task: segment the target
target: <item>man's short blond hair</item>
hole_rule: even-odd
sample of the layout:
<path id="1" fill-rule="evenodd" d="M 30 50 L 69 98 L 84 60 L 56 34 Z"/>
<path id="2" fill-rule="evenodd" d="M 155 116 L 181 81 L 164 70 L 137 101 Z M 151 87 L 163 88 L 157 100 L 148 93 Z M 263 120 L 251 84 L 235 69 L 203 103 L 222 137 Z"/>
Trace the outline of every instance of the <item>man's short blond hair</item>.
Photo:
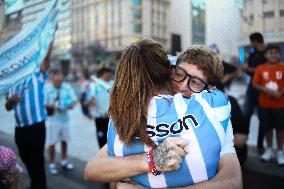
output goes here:
<path id="1" fill-rule="evenodd" d="M 177 61 L 177 65 L 178 65 L 182 62 L 186 62 L 197 66 L 199 68 L 198 69 L 202 70 L 210 84 L 214 84 L 222 78 L 224 69 L 223 67 L 222 60 L 218 54 L 216 53 L 211 49 L 203 45 L 193 45 L 181 53 L 178 57 Z"/>

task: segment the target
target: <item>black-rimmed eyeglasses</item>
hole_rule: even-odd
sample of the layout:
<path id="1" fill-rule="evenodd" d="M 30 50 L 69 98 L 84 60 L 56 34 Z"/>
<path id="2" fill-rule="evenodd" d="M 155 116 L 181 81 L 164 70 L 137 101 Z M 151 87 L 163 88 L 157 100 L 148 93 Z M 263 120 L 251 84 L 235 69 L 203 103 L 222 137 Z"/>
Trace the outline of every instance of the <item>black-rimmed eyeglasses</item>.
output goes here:
<path id="1" fill-rule="evenodd" d="M 189 75 L 186 71 L 182 68 L 178 66 L 174 65 L 171 68 L 171 77 L 174 81 L 178 82 L 182 82 L 183 81 L 188 77 L 188 86 L 193 92 L 198 93 L 202 92 L 204 90 L 209 90 L 209 84 L 201 79 L 197 77 Z"/>

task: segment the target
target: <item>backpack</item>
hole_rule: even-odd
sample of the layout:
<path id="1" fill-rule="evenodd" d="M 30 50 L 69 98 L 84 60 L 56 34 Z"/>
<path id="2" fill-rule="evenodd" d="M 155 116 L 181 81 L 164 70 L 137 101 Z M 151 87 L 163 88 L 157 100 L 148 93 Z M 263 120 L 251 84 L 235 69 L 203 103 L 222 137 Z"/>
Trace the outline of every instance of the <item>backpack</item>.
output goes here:
<path id="1" fill-rule="evenodd" d="M 81 109 L 84 116 L 88 117 L 92 116 L 90 114 L 89 107 L 89 103 L 86 103 L 86 99 L 88 90 L 89 88 L 90 82 L 88 82 L 87 86 L 85 91 L 83 92 L 82 93 L 80 97 L 80 99 Z"/>

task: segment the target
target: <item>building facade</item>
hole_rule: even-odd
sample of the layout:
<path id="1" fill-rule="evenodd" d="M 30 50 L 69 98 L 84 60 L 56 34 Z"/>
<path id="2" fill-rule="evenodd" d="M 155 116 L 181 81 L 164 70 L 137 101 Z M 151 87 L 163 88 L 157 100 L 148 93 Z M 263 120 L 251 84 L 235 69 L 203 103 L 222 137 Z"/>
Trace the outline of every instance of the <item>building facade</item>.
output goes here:
<path id="1" fill-rule="evenodd" d="M 4 1 L 1 0 L 0 3 L 0 46 L 5 43 L 10 39 L 16 35 L 21 29 L 22 25 L 21 20 L 23 6 L 20 4 L 16 6 L 14 5 L 10 5 L 8 8 Z"/>
<path id="2" fill-rule="evenodd" d="M 249 45 L 249 35 L 254 32 L 261 32 L 264 36 L 266 42 L 271 43 L 284 42 L 284 0 L 244 0 L 244 4 L 242 24 L 242 32 L 241 45 Z"/>
<path id="3" fill-rule="evenodd" d="M 205 9 L 206 13 L 205 20 L 206 25 L 205 34 L 205 44 L 208 45 L 216 44 L 218 46 L 221 55 L 225 60 L 230 61 L 232 57 L 239 57 L 239 50 L 241 34 L 242 10 L 242 2 L 235 0 L 205 0 L 206 4 Z"/>
<path id="4" fill-rule="evenodd" d="M 122 49 L 134 41 L 145 38 L 153 38 L 168 47 L 169 45 L 169 0 L 87 0 L 83 1 L 77 0 L 72 0 L 72 45 L 75 47 L 83 48 L 98 42 L 105 48 L 111 51 L 117 51 Z"/>
<path id="5" fill-rule="evenodd" d="M 71 1 L 69 0 L 61 0 L 60 13 L 59 11 L 58 18 L 58 26 L 57 30 L 55 34 L 54 44 L 52 54 L 56 57 L 60 59 L 69 59 L 70 55 L 69 56 L 69 51 L 71 47 Z M 25 0 L 24 3 L 24 7 L 23 11 L 22 18 L 23 27 L 35 21 L 41 14 L 43 10 L 47 7 L 50 0 Z"/>

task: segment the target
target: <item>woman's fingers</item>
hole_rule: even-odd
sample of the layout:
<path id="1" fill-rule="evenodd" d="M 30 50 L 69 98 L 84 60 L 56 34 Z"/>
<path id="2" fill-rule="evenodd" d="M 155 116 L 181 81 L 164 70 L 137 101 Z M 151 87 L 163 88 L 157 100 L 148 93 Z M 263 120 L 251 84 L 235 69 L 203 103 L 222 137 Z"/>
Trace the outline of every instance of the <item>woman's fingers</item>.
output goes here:
<path id="1" fill-rule="evenodd" d="M 188 152 L 186 148 L 189 141 L 189 140 L 179 137 L 170 137 L 165 140 L 166 141 L 173 146 L 177 146 L 184 150 L 184 151 L 187 155 Z"/>
<path id="2" fill-rule="evenodd" d="M 178 146 L 175 146 L 173 150 L 177 153 L 175 154 L 177 154 L 181 157 L 182 157 L 186 154 L 184 150 Z"/>

